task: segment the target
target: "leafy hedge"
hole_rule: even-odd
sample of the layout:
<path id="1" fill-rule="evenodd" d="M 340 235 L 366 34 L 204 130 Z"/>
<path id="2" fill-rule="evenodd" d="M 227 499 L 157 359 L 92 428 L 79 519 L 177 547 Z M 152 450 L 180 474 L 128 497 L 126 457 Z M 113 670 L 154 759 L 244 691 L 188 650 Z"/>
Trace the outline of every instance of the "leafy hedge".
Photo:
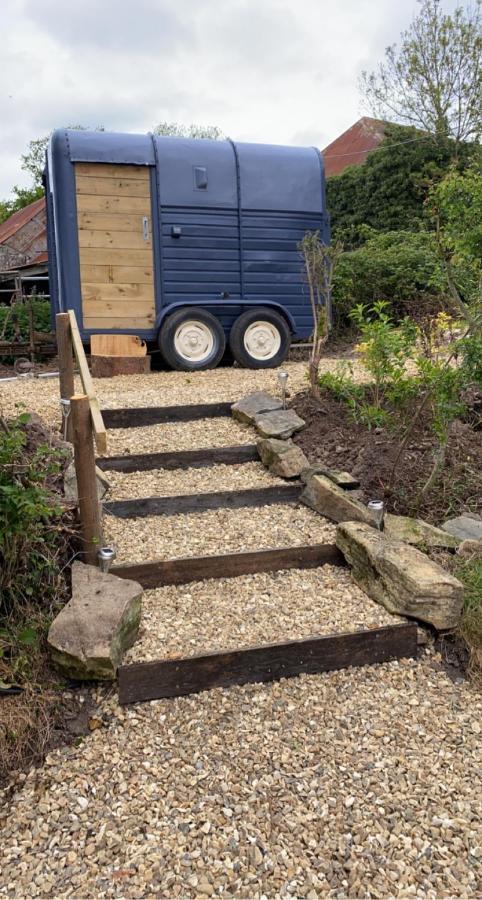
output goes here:
<path id="1" fill-rule="evenodd" d="M 25 303 L 19 303 L 12 307 L 4 305 L 0 306 L 0 340 L 10 341 L 14 339 L 15 335 L 15 321 L 18 322 L 21 338 L 23 340 L 28 341 L 29 337 L 28 310 L 28 305 Z M 41 332 L 49 333 L 52 329 L 50 300 L 41 297 L 32 300 L 34 330 Z"/>

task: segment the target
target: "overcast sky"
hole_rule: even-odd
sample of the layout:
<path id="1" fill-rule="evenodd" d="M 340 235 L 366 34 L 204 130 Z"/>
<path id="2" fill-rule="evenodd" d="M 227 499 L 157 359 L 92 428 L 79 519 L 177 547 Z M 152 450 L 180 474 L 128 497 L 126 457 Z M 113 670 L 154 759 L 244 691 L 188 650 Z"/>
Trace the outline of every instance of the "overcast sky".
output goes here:
<path id="1" fill-rule="evenodd" d="M 386 45 L 397 41 L 401 30 L 408 25 L 417 8 L 416 0 L 209 0 L 29 0 L 0 0 L 0 199 L 8 196 L 13 184 L 29 185 L 29 177 L 20 170 L 20 154 L 26 151 L 29 140 L 68 124 L 103 125 L 108 130 L 146 132 L 162 120 L 217 125 L 232 139 L 277 143 L 326 145 L 366 112 L 361 108 L 356 80 L 364 68 L 372 68 L 382 57 Z M 444 0 L 444 8 L 453 9 L 452 0 Z"/>

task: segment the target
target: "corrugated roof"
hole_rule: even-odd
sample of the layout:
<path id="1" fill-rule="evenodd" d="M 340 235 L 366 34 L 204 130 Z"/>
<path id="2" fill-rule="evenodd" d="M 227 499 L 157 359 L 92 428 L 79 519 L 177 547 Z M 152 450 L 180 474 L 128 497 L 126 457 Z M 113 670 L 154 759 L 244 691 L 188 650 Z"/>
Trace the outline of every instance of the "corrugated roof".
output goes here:
<path id="1" fill-rule="evenodd" d="M 0 244 L 5 242 L 21 228 L 25 226 L 33 217 L 45 207 L 45 198 L 43 197 L 14 213 L 0 225 Z"/>
<path id="2" fill-rule="evenodd" d="M 350 165 L 363 163 L 369 153 L 376 149 L 384 138 L 386 122 L 368 117 L 363 117 L 326 147 L 323 152 L 326 176 L 339 175 Z"/>

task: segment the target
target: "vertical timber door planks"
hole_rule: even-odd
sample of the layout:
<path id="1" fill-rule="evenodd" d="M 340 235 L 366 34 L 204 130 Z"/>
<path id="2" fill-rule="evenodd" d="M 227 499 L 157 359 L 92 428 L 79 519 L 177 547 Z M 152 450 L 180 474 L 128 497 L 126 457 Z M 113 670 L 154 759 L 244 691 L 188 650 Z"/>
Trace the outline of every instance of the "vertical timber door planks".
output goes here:
<path id="1" fill-rule="evenodd" d="M 121 164 L 77 163 L 75 169 L 83 327 L 87 329 L 108 330 L 129 330 L 135 333 L 139 330 L 152 328 L 155 323 L 155 301 L 150 184 L 150 169 L 146 166 L 134 166 Z"/>

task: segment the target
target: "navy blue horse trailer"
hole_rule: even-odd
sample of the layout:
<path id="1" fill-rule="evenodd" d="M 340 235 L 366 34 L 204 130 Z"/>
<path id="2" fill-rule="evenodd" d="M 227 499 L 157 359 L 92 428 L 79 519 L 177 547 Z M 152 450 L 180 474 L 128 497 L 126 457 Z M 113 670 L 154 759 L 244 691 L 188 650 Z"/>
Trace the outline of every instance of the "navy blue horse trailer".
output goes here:
<path id="1" fill-rule="evenodd" d="M 93 334 L 134 334 L 149 342 L 157 342 L 166 363 L 174 369 L 195 370 L 217 366 L 228 346 L 238 363 L 251 369 L 278 366 L 286 356 L 292 339 L 305 339 L 313 333 L 313 321 L 298 245 L 306 231 L 319 230 L 325 242 L 329 241 L 329 220 L 326 209 L 324 169 L 321 155 L 317 149 L 129 134 L 62 130 L 54 132 L 47 155 L 46 177 L 50 287 L 54 312 L 74 309 L 85 344 Z"/>

